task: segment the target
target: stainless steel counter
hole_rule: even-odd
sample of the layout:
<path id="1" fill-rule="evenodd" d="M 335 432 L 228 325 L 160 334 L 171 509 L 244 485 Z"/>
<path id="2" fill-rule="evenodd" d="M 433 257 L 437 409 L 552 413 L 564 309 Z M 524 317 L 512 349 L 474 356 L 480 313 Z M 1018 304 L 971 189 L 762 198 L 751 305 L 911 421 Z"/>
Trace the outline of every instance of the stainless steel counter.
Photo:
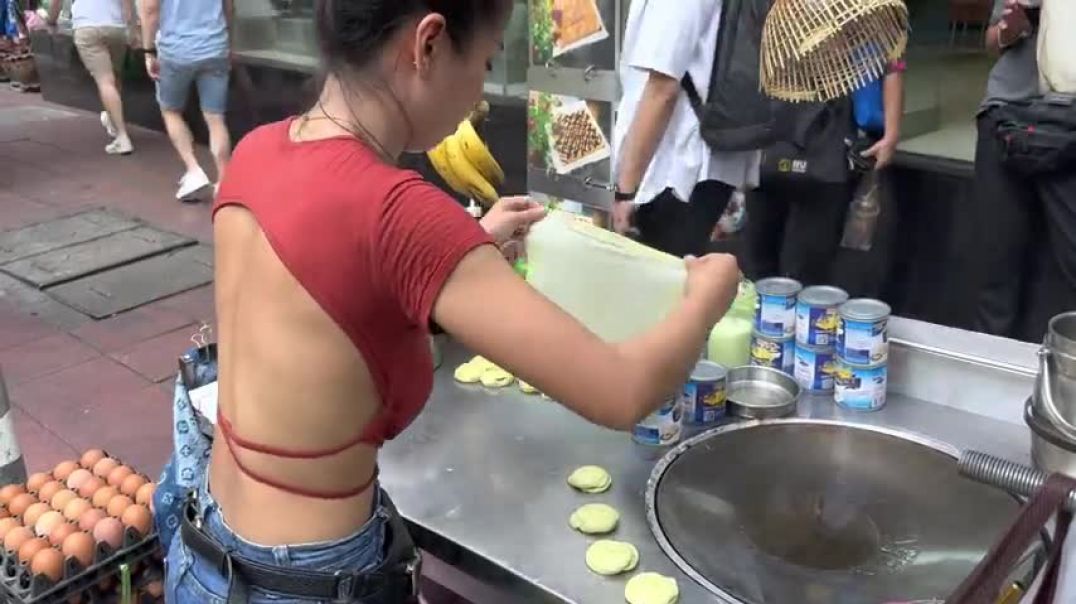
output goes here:
<path id="1" fill-rule="evenodd" d="M 453 382 L 451 371 L 470 355 L 458 347 L 447 346 L 429 406 L 404 434 L 384 448 L 381 460 L 383 483 L 413 527 L 421 544 L 457 567 L 509 592 L 513 601 L 622 603 L 625 578 L 602 578 L 587 571 L 583 556 L 590 539 L 572 530 L 567 523 L 569 514 L 583 502 L 606 502 L 621 512 L 621 523 L 613 538 L 632 542 L 640 551 L 639 569 L 659 572 L 678 578 L 682 603 L 719 602 L 686 576 L 662 553 L 647 524 L 643 497 L 652 466 L 664 451 L 634 445 L 629 435 L 593 426 L 552 401 L 521 394 L 514 386 L 497 392 Z M 961 448 L 974 448 L 1022 463 L 1029 463 L 1027 428 L 1006 419 L 1008 406 L 1021 404 L 1022 400 L 983 400 L 976 403 L 1001 411 L 976 413 L 910 397 L 899 387 L 891 389 L 887 407 L 876 413 L 852 413 L 837 408 L 828 397 L 804 397 L 799 406 L 800 417 L 832 418 L 908 431 Z M 615 480 L 610 491 L 601 495 L 582 495 L 571 490 L 564 481 L 572 468 L 593 463 L 607 468 Z M 950 382 L 945 391 L 961 390 L 962 371 L 952 368 L 941 378 Z M 897 384 L 915 381 L 913 376 L 896 376 Z M 979 396 L 984 390 L 967 385 L 967 391 Z M 917 365 L 902 357 L 899 368 Z M 921 353 L 905 351 L 901 355 L 921 358 Z"/>

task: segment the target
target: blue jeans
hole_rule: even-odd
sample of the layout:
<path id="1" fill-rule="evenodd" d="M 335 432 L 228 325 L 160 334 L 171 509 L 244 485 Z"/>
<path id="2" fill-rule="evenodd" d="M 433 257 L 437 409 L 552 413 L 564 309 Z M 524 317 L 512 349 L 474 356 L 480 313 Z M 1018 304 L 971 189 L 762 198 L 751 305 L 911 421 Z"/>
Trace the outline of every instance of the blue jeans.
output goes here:
<path id="1" fill-rule="evenodd" d="M 350 536 L 334 541 L 294 545 L 264 546 L 249 542 L 236 535 L 225 522 L 219 508 L 204 483 L 198 492 L 197 507 L 203 522 L 202 530 L 238 558 L 272 566 L 330 573 L 338 571 L 357 573 L 369 570 L 381 563 L 384 555 L 385 530 L 390 512 L 384 501 L 386 495 L 379 489 L 375 498 L 373 514 L 364 526 Z M 209 562 L 192 551 L 185 545 L 180 535 L 176 534 L 169 549 L 166 562 L 165 599 L 169 604 L 225 604 L 229 589 L 228 578 Z M 249 604 L 283 603 L 309 604 L 313 601 L 251 588 Z"/>
<path id="2" fill-rule="evenodd" d="M 157 84 L 157 100 L 162 109 L 171 111 L 182 112 L 185 108 L 192 83 L 196 84 L 201 108 L 204 113 L 219 114 L 226 113 L 230 72 L 230 58 L 224 57 L 207 59 L 188 63 L 170 60 L 162 56 L 159 61 L 160 72 Z"/>

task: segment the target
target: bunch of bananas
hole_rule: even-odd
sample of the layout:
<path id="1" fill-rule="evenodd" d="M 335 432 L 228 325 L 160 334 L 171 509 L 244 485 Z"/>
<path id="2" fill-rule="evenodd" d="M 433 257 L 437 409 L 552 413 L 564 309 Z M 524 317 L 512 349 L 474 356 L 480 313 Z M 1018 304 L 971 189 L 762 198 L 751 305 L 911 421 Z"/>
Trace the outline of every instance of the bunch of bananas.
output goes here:
<path id="1" fill-rule="evenodd" d="M 455 133 L 447 137 L 426 154 L 434 168 L 442 178 L 454 191 L 477 201 L 488 208 L 498 200 L 497 188 L 503 184 L 505 177 L 504 172 L 476 131 L 472 120 L 481 119 L 481 112 L 477 112 L 460 123 Z"/>

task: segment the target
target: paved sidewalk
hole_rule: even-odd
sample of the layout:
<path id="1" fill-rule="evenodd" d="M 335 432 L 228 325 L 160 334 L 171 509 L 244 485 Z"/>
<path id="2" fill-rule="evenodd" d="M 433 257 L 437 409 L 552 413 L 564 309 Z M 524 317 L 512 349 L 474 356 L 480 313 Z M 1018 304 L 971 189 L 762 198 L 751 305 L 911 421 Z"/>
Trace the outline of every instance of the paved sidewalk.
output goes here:
<path id="1" fill-rule="evenodd" d="M 89 447 L 101 447 L 152 476 L 158 472 L 171 447 L 171 383 L 176 367 L 176 356 L 189 346 L 189 338 L 201 321 L 212 320 L 212 288 L 204 286 L 98 322 L 57 303 L 43 293 L 10 277 L 0 274 L 0 362 L 12 402 L 18 438 L 30 472 L 46 468 Z M 0 231 L 16 228 L 95 207 L 108 207 L 141 219 L 153 226 L 210 242 L 209 204 L 183 205 L 173 198 L 181 167 L 164 135 L 136 128 L 131 131 L 136 153 L 126 157 L 108 157 L 102 149 L 108 141 L 96 115 L 46 103 L 37 95 L 19 94 L 0 90 Z M 204 166 L 212 166 L 206 153 Z"/>

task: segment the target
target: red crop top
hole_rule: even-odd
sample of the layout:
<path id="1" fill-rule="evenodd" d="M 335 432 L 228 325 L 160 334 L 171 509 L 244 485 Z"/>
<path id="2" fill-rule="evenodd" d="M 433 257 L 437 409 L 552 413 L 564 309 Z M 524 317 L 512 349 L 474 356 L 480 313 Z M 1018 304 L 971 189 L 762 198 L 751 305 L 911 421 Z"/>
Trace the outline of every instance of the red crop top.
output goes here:
<path id="1" fill-rule="evenodd" d="M 349 337 L 366 362 L 384 406 L 354 440 L 317 451 L 298 451 L 246 441 L 236 434 L 241 429 L 219 414 L 218 424 L 239 469 L 257 481 L 291 492 L 321 498 L 345 498 L 365 491 L 377 475 L 353 491 L 328 493 L 303 491 L 252 472 L 239 459 L 237 448 L 290 458 L 316 458 L 336 454 L 360 443 L 379 445 L 400 433 L 419 413 L 431 393 L 433 372 L 427 329 L 431 309 L 443 285 L 465 253 L 491 241 L 487 233 L 458 203 L 414 172 L 385 164 L 369 148 L 350 136 L 296 143 L 289 136 L 291 119 L 257 128 L 238 144 L 213 210 L 230 205 L 242 206 L 251 212 L 281 261 L 302 286 Z"/>

